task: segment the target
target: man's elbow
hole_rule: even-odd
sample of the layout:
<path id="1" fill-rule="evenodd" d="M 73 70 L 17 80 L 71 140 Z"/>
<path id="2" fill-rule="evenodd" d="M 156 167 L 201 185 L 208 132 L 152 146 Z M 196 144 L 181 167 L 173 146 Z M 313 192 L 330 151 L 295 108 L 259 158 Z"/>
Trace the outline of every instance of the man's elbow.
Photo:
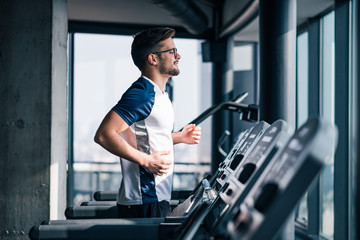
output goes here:
<path id="1" fill-rule="evenodd" d="M 100 145 L 101 145 L 101 144 L 103 141 L 104 137 L 98 132 L 97 132 L 94 137 L 94 142 Z"/>

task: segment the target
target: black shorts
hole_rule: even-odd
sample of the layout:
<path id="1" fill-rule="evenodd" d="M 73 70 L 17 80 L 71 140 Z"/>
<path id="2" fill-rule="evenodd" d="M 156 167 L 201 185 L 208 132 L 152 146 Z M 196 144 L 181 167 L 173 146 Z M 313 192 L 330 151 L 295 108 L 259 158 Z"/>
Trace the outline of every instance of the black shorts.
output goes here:
<path id="1" fill-rule="evenodd" d="M 164 200 L 163 201 L 146 204 L 138 205 L 121 205 L 117 204 L 118 212 L 118 217 L 121 218 L 147 218 L 164 217 L 169 216 L 171 212 L 171 207 L 169 202 Z"/>

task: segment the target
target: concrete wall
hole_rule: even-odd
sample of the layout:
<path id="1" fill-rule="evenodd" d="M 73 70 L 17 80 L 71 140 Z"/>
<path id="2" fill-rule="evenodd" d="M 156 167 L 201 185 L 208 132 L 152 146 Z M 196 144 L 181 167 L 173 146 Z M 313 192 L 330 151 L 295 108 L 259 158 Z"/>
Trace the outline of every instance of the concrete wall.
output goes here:
<path id="1" fill-rule="evenodd" d="M 15 0 L 1 0 L 0 6 L 0 161 L 0 239 L 28 239 L 27 234 L 33 224 L 38 224 L 45 219 L 61 217 L 65 208 L 66 186 L 66 138 L 67 134 L 66 121 L 67 78 L 66 73 L 67 23 L 66 0 L 45 0 L 37 1 Z"/>

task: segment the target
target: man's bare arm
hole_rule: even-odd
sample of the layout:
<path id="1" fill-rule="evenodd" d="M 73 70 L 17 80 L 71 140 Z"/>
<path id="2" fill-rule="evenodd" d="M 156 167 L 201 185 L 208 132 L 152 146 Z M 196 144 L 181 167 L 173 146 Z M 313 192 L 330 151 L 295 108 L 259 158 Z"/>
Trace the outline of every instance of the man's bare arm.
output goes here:
<path id="1" fill-rule="evenodd" d="M 93 140 L 100 145 L 108 151 L 122 158 L 124 158 L 140 165 L 146 168 L 150 172 L 154 174 L 161 175 L 165 173 L 169 168 L 171 164 L 171 161 L 161 157 L 170 153 L 169 151 L 160 151 L 153 153 L 149 155 L 138 150 L 127 143 L 120 134 L 129 128 L 129 125 L 115 112 L 112 109 L 105 117 L 99 127 Z"/>

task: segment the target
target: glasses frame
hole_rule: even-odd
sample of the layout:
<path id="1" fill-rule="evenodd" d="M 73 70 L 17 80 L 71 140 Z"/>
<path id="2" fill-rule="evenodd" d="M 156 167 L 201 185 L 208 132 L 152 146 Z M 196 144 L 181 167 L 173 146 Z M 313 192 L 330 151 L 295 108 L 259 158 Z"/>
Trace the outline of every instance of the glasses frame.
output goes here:
<path id="1" fill-rule="evenodd" d="M 174 51 L 174 56 L 176 59 L 177 53 L 177 48 L 172 48 L 167 50 L 155 52 L 151 53 L 154 54 L 158 54 L 167 52 Z"/>

